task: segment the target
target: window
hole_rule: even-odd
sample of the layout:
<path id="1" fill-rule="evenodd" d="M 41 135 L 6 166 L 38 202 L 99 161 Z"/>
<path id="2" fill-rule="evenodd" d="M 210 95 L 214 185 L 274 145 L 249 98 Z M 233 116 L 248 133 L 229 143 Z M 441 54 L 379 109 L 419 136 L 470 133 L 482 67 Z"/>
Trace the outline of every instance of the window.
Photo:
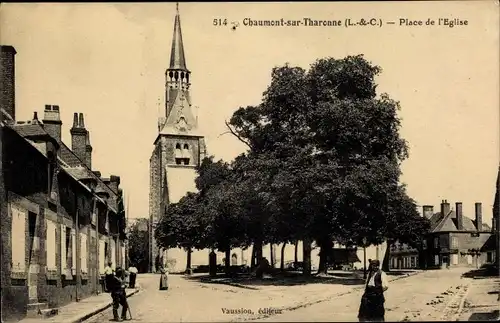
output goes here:
<path id="1" fill-rule="evenodd" d="M 451 237 L 451 248 L 454 249 L 458 249 L 458 238 L 456 237 Z"/>
<path id="2" fill-rule="evenodd" d="M 440 238 L 436 237 L 434 239 L 434 247 L 435 249 L 439 248 L 439 239 Z"/>
<path id="3" fill-rule="evenodd" d="M 82 233 L 80 233 L 80 248 L 81 270 L 83 273 L 87 273 L 88 272 L 87 267 L 87 235 Z"/>
<path id="4" fill-rule="evenodd" d="M 411 257 L 411 268 L 415 268 L 416 266 L 416 257 Z"/>
<path id="5" fill-rule="evenodd" d="M 50 270 L 55 270 L 57 269 L 56 262 L 56 224 L 50 220 L 46 220 L 46 243 L 47 265 L 47 269 Z"/>
<path id="6" fill-rule="evenodd" d="M 11 240 L 12 250 L 16 250 L 12 254 L 12 272 L 25 272 L 26 265 L 26 261 L 25 257 L 26 253 L 25 226 L 26 222 L 26 216 L 25 211 L 18 209 L 12 205 L 11 207 L 12 227 Z"/>
<path id="7" fill-rule="evenodd" d="M 487 252 L 487 262 L 489 263 L 493 262 L 492 252 Z"/>
<path id="8" fill-rule="evenodd" d="M 435 255 L 435 265 L 439 265 L 439 255 Z"/>
<path id="9" fill-rule="evenodd" d="M 64 269 L 70 268 L 67 266 L 70 265 L 71 265 L 71 254 L 72 256 L 71 249 L 71 228 L 67 227 L 65 229 L 65 236 L 64 234 L 65 240 L 65 244 L 64 242 L 65 250 L 65 264 Z"/>

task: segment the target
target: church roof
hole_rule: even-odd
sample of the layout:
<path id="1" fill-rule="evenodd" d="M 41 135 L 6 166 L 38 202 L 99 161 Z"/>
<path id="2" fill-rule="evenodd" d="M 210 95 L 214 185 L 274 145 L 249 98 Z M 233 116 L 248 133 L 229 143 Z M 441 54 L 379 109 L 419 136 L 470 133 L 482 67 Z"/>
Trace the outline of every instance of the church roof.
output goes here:
<path id="1" fill-rule="evenodd" d="M 183 42 L 182 37 L 180 17 L 178 9 L 178 3 L 177 5 L 177 12 L 175 17 L 174 26 L 174 31 L 173 35 L 171 51 L 170 64 L 169 69 L 185 70 L 187 71 Z"/>

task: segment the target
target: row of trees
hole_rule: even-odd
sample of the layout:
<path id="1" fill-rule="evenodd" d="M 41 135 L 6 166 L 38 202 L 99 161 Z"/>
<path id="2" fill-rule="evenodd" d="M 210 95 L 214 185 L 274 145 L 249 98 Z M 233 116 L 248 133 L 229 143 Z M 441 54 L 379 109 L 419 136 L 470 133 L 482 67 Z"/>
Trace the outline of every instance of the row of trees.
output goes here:
<path id="1" fill-rule="evenodd" d="M 169 206 L 155 230 L 156 239 L 162 248 L 183 247 L 190 253 L 192 249 L 212 248 L 226 253 L 226 269 L 229 265 L 231 248 L 253 246 L 252 266 L 262 255 L 262 245 L 269 243 L 293 243 L 299 240 L 304 241 L 304 274 L 310 274 L 311 241 L 320 247 L 320 271 L 324 271 L 335 241 L 346 245 L 377 244 L 387 239 L 389 245 L 396 240 L 416 246 L 429 227 L 428 221 L 419 215 L 415 203 L 408 195 L 404 185 L 400 183 L 400 165 L 408 156 L 407 144 L 399 135 L 400 121 L 397 115 L 400 105 L 386 94 L 376 97 L 375 77 L 382 71 L 359 55 L 338 59 L 329 58 L 317 60 L 308 71 L 287 65 L 273 69 L 271 82 L 264 94 L 260 105 L 239 108 L 226 123 L 229 132 L 247 146 L 248 150 L 229 163 L 209 157 L 202 161 L 196 181 L 197 193 L 189 193 L 178 202 Z"/>

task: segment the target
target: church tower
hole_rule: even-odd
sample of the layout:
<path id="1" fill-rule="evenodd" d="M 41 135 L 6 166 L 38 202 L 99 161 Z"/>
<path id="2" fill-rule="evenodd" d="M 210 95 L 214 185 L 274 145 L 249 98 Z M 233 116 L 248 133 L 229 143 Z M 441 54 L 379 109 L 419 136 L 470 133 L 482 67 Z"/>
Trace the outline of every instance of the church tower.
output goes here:
<path id="1" fill-rule="evenodd" d="M 192 104 L 190 92 L 191 83 L 191 71 L 188 70 L 184 50 L 179 9 L 177 3 L 172 40 L 169 65 L 165 73 L 165 105 L 164 116 L 160 116 L 158 120 L 158 134 L 154 144 L 154 148 L 150 161 L 150 224 L 150 253 L 151 271 L 156 271 L 159 264 L 166 265 L 173 267 L 184 265 L 179 263 L 175 264 L 176 259 L 168 259 L 168 253 L 158 249 L 154 236 L 154 228 L 156 224 L 163 215 L 169 204 L 178 202 L 187 192 L 195 192 L 196 168 L 206 155 L 206 148 L 204 138 L 199 132 L 197 110 Z"/>

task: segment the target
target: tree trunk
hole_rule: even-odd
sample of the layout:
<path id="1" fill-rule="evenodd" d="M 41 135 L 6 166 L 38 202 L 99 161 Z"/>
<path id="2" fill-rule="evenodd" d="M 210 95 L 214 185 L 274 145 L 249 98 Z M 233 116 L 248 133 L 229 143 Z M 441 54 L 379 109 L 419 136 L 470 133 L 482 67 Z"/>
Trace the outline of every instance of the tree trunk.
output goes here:
<path id="1" fill-rule="evenodd" d="M 231 255 L 231 251 L 230 247 L 226 247 L 225 254 L 225 273 L 226 275 L 230 275 L 230 267 Z"/>
<path id="2" fill-rule="evenodd" d="M 280 267 L 281 271 L 284 271 L 285 252 L 286 242 L 284 242 L 281 248 L 281 252 Z"/>
<path id="3" fill-rule="evenodd" d="M 251 257 L 251 261 L 250 265 L 252 272 L 255 269 L 256 265 L 256 250 L 255 243 L 252 247 Z"/>
<path id="4" fill-rule="evenodd" d="M 274 246 L 271 242 L 270 244 L 270 264 L 271 268 L 274 268 L 275 260 L 274 250 Z"/>
<path id="5" fill-rule="evenodd" d="M 311 275 L 311 239 L 307 238 L 306 237 L 303 241 L 303 275 L 307 277 Z"/>
<path id="6" fill-rule="evenodd" d="M 389 263 L 390 259 L 390 252 L 392 244 L 392 241 L 387 239 L 386 250 L 383 261 L 382 262 L 382 270 L 389 273 L 390 269 Z"/>
<path id="7" fill-rule="evenodd" d="M 260 263 L 261 265 L 261 260 L 263 256 L 263 250 L 262 241 L 256 241 L 255 246 L 254 244 L 255 250 L 256 261 L 257 273 L 257 278 L 262 278 L 263 276 L 263 271 L 259 269 Z"/>
<path id="8" fill-rule="evenodd" d="M 192 248 L 187 248 L 186 253 L 187 251 L 187 258 L 186 269 L 186 273 L 189 274 L 191 273 L 191 270 Z"/>
<path id="9" fill-rule="evenodd" d="M 333 246 L 333 242 L 328 238 L 318 241 L 318 242 L 320 246 L 320 260 L 318 268 L 318 274 L 322 273 L 327 274 L 328 266 L 328 260 L 330 255 L 332 255 Z"/>
<path id="10" fill-rule="evenodd" d="M 298 245 L 299 241 L 297 239 L 294 244 L 295 249 L 294 250 L 294 265 L 297 266 L 298 260 Z"/>

